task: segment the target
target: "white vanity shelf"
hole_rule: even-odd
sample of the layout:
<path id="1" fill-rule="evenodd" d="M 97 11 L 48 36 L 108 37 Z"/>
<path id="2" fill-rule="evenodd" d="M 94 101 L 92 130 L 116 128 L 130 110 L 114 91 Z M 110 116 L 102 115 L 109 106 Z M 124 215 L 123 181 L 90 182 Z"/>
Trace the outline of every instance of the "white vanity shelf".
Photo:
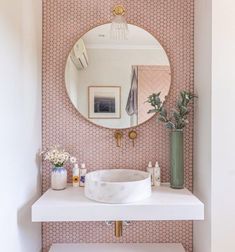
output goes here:
<path id="1" fill-rule="evenodd" d="M 151 197 L 145 200 L 134 203 L 124 204 L 108 204 L 91 201 L 84 196 L 84 188 L 74 188 L 70 185 L 66 190 L 60 191 L 55 191 L 50 189 L 39 198 L 32 206 L 32 222 L 49 222 L 72 221 L 109 221 L 118 220 L 141 221 L 145 220 L 149 221 L 160 220 L 204 220 L 204 204 L 198 199 L 187 189 L 177 190 L 171 189 L 168 184 L 163 184 L 161 187 L 153 188 Z M 186 252 L 181 244 L 132 244 L 112 243 L 110 244 L 53 244 L 48 252 L 51 252 L 124 252 Z"/>
<path id="2" fill-rule="evenodd" d="M 91 201 L 84 196 L 84 188 L 74 188 L 70 186 L 66 189 L 62 191 L 49 190 L 42 195 L 32 206 L 32 222 L 49 222 L 72 221 L 106 221 L 121 220 L 136 221 L 173 220 L 204 220 L 204 204 L 187 189 L 175 190 L 170 188 L 168 184 L 165 184 L 160 187 L 153 188 L 151 197 L 147 199 L 135 203 L 121 204 L 108 204 Z"/>

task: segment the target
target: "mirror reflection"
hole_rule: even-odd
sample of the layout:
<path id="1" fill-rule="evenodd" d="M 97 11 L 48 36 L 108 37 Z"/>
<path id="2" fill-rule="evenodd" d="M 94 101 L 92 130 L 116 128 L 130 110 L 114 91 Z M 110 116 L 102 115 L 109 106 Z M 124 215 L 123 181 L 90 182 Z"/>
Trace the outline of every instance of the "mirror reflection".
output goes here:
<path id="1" fill-rule="evenodd" d="M 89 31 L 76 42 L 71 51 L 67 60 L 65 72 L 65 80 L 67 92 L 72 103 L 79 112 L 88 120 L 100 126 L 119 129 L 133 127 L 143 123 L 152 117 L 154 114 L 146 114 L 149 109 L 149 104 L 145 103 L 148 96 L 154 92 L 161 92 L 161 99 L 164 100 L 168 93 L 170 88 L 171 78 L 171 72 L 168 58 L 163 48 L 157 40 L 149 33 L 143 29 L 133 25 L 128 24 L 128 36 L 126 40 L 113 40 L 110 36 L 110 23 L 96 27 Z"/>

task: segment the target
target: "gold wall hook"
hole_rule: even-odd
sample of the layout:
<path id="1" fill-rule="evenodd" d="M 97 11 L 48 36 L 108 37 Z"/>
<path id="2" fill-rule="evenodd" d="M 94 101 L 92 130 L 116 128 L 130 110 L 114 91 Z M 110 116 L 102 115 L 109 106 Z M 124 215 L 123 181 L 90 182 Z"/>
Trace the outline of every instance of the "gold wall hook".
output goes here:
<path id="1" fill-rule="evenodd" d="M 123 133 L 121 131 L 117 130 L 115 133 L 115 136 L 114 134 L 117 143 L 117 147 L 121 147 L 121 140 L 123 137 Z"/>

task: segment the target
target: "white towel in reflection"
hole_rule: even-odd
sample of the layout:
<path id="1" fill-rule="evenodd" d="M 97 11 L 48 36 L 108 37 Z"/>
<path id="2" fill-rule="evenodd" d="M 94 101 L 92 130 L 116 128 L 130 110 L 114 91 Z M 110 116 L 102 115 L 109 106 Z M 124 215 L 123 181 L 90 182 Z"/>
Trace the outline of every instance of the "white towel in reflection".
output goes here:
<path id="1" fill-rule="evenodd" d="M 138 115 L 138 68 L 137 66 L 133 66 L 132 69 L 132 76 L 131 85 L 129 93 L 126 107 L 126 111 L 129 116 L 136 115 Z"/>

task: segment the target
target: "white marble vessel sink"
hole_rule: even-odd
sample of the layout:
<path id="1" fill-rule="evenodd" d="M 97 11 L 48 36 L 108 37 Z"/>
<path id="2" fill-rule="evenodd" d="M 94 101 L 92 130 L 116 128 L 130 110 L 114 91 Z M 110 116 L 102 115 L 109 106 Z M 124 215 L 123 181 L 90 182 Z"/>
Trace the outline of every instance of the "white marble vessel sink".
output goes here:
<path id="1" fill-rule="evenodd" d="M 99 170 L 91 172 L 86 175 L 85 191 L 85 196 L 90 199 L 100 202 L 107 203 L 128 203 L 140 201 L 145 199 L 151 196 L 151 179 L 149 173 L 137 170 L 127 169 L 110 169 L 108 170 Z"/>

